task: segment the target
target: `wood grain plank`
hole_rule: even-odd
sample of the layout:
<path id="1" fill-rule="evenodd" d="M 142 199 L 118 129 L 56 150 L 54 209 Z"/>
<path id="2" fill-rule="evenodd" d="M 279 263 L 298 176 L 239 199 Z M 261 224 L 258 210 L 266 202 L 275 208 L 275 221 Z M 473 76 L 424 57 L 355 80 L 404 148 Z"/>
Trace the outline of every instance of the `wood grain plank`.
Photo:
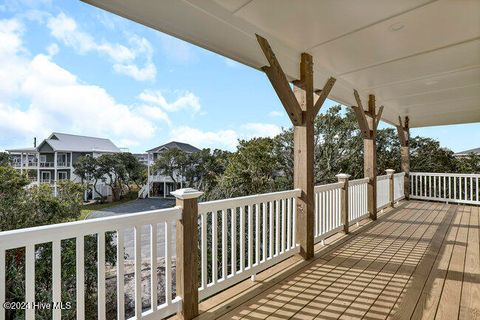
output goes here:
<path id="1" fill-rule="evenodd" d="M 462 295 L 460 305 L 459 319 L 476 319 L 480 318 L 480 236 L 479 227 L 480 229 L 479 219 L 480 207 L 471 207 L 471 216 L 467 244 L 465 264 L 465 270 L 463 282 Z"/>

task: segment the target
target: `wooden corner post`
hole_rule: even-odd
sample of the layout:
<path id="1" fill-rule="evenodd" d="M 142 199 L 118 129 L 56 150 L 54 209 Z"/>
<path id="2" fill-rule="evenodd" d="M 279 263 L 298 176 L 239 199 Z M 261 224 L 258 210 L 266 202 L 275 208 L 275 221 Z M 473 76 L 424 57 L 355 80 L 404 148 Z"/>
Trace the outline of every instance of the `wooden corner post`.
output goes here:
<path id="1" fill-rule="evenodd" d="M 399 139 L 401 147 L 401 170 L 405 173 L 404 182 L 404 187 L 405 199 L 408 200 L 410 193 L 410 159 L 409 144 L 410 140 L 409 125 L 409 118 L 410 117 L 406 116 L 403 123 L 401 117 L 399 117 L 399 125 L 396 126 Z"/>
<path id="2" fill-rule="evenodd" d="M 199 302 L 198 295 L 198 239 L 199 235 L 198 224 L 198 197 L 204 193 L 187 187 L 170 193 L 176 197 L 176 205 L 182 207 L 182 219 L 176 223 L 176 295 L 182 297 L 182 305 L 179 311 L 178 316 L 183 319 L 192 319 L 198 316 L 198 306 Z"/>
<path id="3" fill-rule="evenodd" d="M 257 34 L 257 40 L 270 66 L 262 67 L 289 116 L 294 128 L 294 188 L 303 190 L 297 199 L 296 216 L 296 240 L 300 247 L 300 254 L 305 259 L 313 258 L 314 251 L 314 120 L 335 82 L 335 78 L 330 78 L 318 94 L 318 98 L 314 102 L 315 94 L 313 80 L 313 57 L 307 53 L 301 53 L 300 72 L 300 79 L 295 81 L 293 90 L 292 90 L 285 74 L 267 40 Z"/>
<path id="4" fill-rule="evenodd" d="M 349 181 L 350 175 L 346 174 L 339 174 L 335 176 L 337 177 L 339 182 L 343 183 L 343 185 L 341 191 L 341 222 L 343 226 L 343 230 L 345 234 L 349 234 Z"/>
<path id="5" fill-rule="evenodd" d="M 377 166 L 376 162 L 377 158 L 376 151 L 376 134 L 383 110 L 383 105 L 379 108 L 378 113 L 376 112 L 375 99 L 375 95 L 369 95 L 368 108 L 367 110 L 364 109 L 359 95 L 356 89 L 354 91 L 354 95 L 358 106 L 352 106 L 355 112 L 364 141 L 364 177 L 369 178 L 367 190 L 368 198 L 368 209 L 370 218 L 373 220 L 377 220 L 377 209 L 376 204 L 377 192 L 376 188 L 377 172 Z"/>
<path id="6" fill-rule="evenodd" d="M 391 169 L 386 169 L 386 172 L 389 179 L 389 199 L 390 205 L 393 209 L 395 201 L 394 192 L 394 174 L 395 170 Z"/>

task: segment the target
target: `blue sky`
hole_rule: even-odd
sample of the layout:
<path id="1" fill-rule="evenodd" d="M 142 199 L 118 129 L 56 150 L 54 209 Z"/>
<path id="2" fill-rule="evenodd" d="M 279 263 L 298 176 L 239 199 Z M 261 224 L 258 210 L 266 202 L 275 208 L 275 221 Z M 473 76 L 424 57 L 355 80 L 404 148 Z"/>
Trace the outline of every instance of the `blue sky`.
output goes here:
<path id="1" fill-rule="evenodd" d="M 0 8 L 0 150 L 31 145 L 34 136 L 41 140 L 54 131 L 111 138 L 119 147 L 127 147 L 133 152 L 140 152 L 171 140 L 185 141 L 200 147 L 220 148 L 234 150 L 237 139 L 258 136 L 273 136 L 290 123 L 279 101 L 264 74 L 218 55 L 77 1 L 69 0 L 2 0 Z M 480 124 L 414 129 L 411 134 L 436 138 L 445 146 L 457 151 L 479 147 Z M 328 100 L 323 110 L 335 103 Z"/>

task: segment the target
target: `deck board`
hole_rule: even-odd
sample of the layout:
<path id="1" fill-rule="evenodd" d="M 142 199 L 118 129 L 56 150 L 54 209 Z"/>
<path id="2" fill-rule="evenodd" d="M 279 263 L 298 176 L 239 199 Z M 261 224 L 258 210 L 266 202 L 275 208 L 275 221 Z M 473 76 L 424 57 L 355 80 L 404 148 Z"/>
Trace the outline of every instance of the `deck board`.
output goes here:
<path id="1" fill-rule="evenodd" d="M 264 289 L 256 289 L 253 295 L 247 298 L 243 295 L 241 304 L 228 303 L 234 308 L 214 308 L 210 302 L 211 312 L 208 308 L 202 309 L 201 319 L 306 319 L 480 319 L 480 232 L 479 228 L 480 212 L 479 207 L 420 201 L 405 201 L 400 207 L 388 212 L 376 221 L 365 225 L 348 236 L 340 237 L 317 254 L 314 260 L 302 264 L 285 278 Z M 221 301 L 221 294 L 214 299 Z M 232 286 L 229 294 L 236 291 Z M 268 277 L 275 277 L 274 272 Z M 246 287 L 245 283 L 238 288 Z"/>

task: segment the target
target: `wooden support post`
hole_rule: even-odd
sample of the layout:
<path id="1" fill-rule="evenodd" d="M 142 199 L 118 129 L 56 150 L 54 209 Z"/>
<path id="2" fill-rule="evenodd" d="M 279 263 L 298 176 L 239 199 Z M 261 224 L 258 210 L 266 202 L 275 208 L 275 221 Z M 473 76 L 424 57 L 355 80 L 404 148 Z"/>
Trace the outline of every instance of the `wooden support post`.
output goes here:
<path id="1" fill-rule="evenodd" d="M 345 234 L 349 234 L 349 181 L 350 175 L 346 174 L 339 174 L 335 176 L 338 178 L 338 181 L 343 183 L 342 189 L 341 192 L 341 222 L 343 226 L 343 230 Z"/>
<path id="2" fill-rule="evenodd" d="M 198 239 L 199 235 L 198 224 L 198 197 L 204 193 L 190 188 L 179 189 L 171 193 L 176 199 L 176 205 L 182 207 L 182 219 L 176 223 L 176 288 L 177 296 L 182 297 L 182 305 L 178 315 L 181 319 L 192 319 L 198 315 L 198 247 Z"/>
<path id="3" fill-rule="evenodd" d="M 377 157 L 376 152 L 376 134 L 383 110 L 383 106 L 382 105 L 376 113 L 375 99 L 375 95 L 369 95 L 368 108 L 367 110 L 364 109 L 359 95 L 356 89 L 354 91 L 354 95 L 357 102 L 357 106 L 352 106 L 355 112 L 364 141 L 364 177 L 369 178 L 367 189 L 368 198 L 368 209 L 370 218 L 373 220 L 377 220 L 377 211 L 376 202 L 377 192 L 376 188 L 377 172 L 377 166 L 376 161 Z"/>
<path id="4" fill-rule="evenodd" d="M 303 190 L 296 202 L 296 240 L 300 247 L 300 255 L 305 259 L 312 259 L 314 252 L 314 154 L 314 120 L 321 107 L 331 90 L 335 82 L 335 78 L 330 78 L 319 93 L 318 99 L 314 102 L 313 67 L 312 56 L 306 53 L 301 53 L 300 74 L 300 79 L 294 82 L 293 93 L 286 77 L 267 40 L 257 34 L 257 40 L 269 64 L 261 68 L 267 75 L 271 83 L 290 118 L 294 126 L 294 188 Z"/>
<path id="5" fill-rule="evenodd" d="M 394 174 L 395 170 L 391 169 L 386 169 L 386 172 L 389 178 L 389 199 L 390 205 L 393 209 L 394 205 Z"/>
<path id="6" fill-rule="evenodd" d="M 403 124 L 400 116 L 399 119 L 399 125 L 397 125 L 397 131 L 401 146 L 401 170 L 405 173 L 404 182 L 404 187 L 405 199 L 408 200 L 410 193 L 410 162 L 409 141 L 410 137 L 409 130 L 409 120 L 408 116 L 406 116 Z"/>

